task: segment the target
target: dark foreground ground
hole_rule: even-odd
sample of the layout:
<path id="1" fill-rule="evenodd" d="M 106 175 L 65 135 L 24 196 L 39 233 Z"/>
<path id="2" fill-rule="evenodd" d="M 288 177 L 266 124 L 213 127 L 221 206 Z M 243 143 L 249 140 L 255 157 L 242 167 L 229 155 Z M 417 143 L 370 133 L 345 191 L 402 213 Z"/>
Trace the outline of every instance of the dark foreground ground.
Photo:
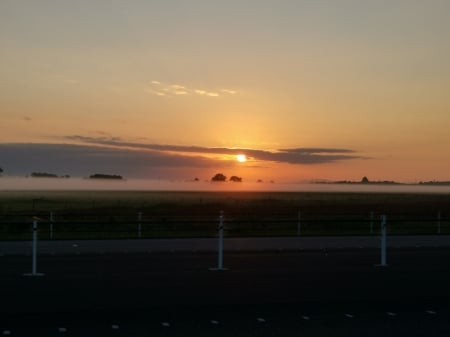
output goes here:
<path id="1" fill-rule="evenodd" d="M 157 253 L 86 255 L 48 255 L 39 257 L 38 271 L 46 274 L 41 277 L 27 277 L 22 275 L 31 269 L 31 256 L 0 256 L 0 334 L 14 336 L 273 336 L 450 336 L 450 248 L 402 248 L 388 250 L 388 267 L 375 267 L 379 260 L 379 251 L 375 249 L 340 249 L 293 252 L 226 253 L 224 265 L 230 270 L 220 272 L 208 270 L 217 265 L 217 255 L 212 253 Z"/>

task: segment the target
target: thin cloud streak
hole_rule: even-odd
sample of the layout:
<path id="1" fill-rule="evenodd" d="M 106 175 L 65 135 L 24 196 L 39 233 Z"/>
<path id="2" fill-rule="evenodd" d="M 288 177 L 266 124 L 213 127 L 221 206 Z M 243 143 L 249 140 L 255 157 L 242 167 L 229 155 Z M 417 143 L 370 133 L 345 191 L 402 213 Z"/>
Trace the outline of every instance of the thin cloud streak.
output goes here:
<path id="1" fill-rule="evenodd" d="M 150 93 L 157 96 L 188 96 L 192 95 L 196 96 L 213 97 L 213 98 L 221 96 L 221 94 L 234 95 L 238 92 L 236 90 L 226 89 L 222 89 L 217 91 L 213 91 L 204 89 L 191 89 L 184 85 L 178 84 L 163 84 L 162 82 L 155 80 L 150 82 L 152 86 L 146 90 Z"/>
<path id="2" fill-rule="evenodd" d="M 162 144 L 151 144 L 127 142 L 116 138 L 112 138 L 100 137 L 98 138 L 75 135 L 66 137 L 68 140 L 97 145 L 154 151 L 178 153 L 188 153 L 226 155 L 246 154 L 250 159 L 260 161 L 267 161 L 294 164 L 320 164 L 346 160 L 359 159 L 366 159 L 368 158 L 356 155 L 354 151 L 349 149 L 331 148 L 304 148 L 282 149 L 274 151 L 240 148 L 232 148 L 220 147 L 214 148 L 195 146 L 189 146 Z"/>

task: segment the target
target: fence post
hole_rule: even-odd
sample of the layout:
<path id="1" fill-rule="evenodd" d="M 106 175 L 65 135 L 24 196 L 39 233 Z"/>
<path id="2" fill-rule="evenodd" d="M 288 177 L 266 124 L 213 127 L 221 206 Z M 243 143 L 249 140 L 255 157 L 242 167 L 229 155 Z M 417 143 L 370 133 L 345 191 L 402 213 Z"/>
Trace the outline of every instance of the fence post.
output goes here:
<path id="1" fill-rule="evenodd" d="M 387 248 L 387 224 L 386 215 L 382 215 L 381 218 L 381 262 L 380 266 L 387 266 L 386 260 L 387 260 L 386 252 Z"/>
<path id="2" fill-rule="evenodd" d="M 223 268 L 223 234 L 224 220 L 223 211 L 220 211 L 219 221 L 218 230 L 218 264 L 217 268 L 210 268 L 210 270 L 221 271 L 227 270 L 227 268 Z"/>
<path id="3" fill-rule="evenodd" d="M 33 231 L 32 240 L 32 272 L 30 273 L 24 274 L 24 276 L 41 276 L 45 275 L 41 273 L 37 273 L 37 238 L 38 218 L 36 217 L 33 218 L 33 222 L 32 233 Z"/>
<path id="4" fill-rule="evenodd" d="M 439 210 L 437 217 L 437 223 L 438 227 L 437 230 L 437 234 L 441 234 L 441 213 Z"/>
<path id="5" fill-rule="evenodd" d="M 50 239 L 53 239 L 53 224 L 54 220 L 53 216 L 53 212 L 50 212 Z"/>
<path id="6" fill-rule="evenodd" d="M 141 238 L 142 236 L 142 212 L 139 212 L 138 215 L 138 237 Z"/>
<path id="7" fill-rule="evenodd" d="M 302 212 L 298 211 L 297 232 L 297 236 L 300 236 L 301 234 L 301 213 Z"/>
<path id="8" fill-rule="evenodd" d="M 373 234 L 373 228 L 374 212 L 372 212 L 374 211 L 370 212 L 370 234 Z"/>

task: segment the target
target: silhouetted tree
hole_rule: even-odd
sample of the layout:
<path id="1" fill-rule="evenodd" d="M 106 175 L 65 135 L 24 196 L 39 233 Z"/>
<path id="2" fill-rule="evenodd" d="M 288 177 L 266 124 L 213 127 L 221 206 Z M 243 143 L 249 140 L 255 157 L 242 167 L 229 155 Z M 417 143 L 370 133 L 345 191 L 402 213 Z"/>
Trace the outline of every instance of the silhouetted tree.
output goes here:
<path id="1" fill-rule="evenodd" d="M 121 180 L 124 178 L 120 175 L 116 175 L 104 174 L 95 173 L 97 174 L 90 175 L 89 178 L 92 179 L 110 179 Z"/>
<path id="2" fill-rule="evenodd" d="M 0 166 L 0 176 L 4 171 Z"/>
<path id="3" fill-rule="evenodd" d="M 31 177 L 44 178 L 57 178 L 58 176 L 56 174 L 44 172 L 32 172 L 31 175 Z"/>
<path id="4" fill-rule="evenodd" d="M 229 180 L 233 182 L 242 182 L 242 178 L 237 176 L 231 176 Z"/>
<path id="5" fill-rule="evenodd" d="M 361 183 L 369 183 L 369 179 L 365 176 L 361 179 Z"/>
<path id="6" fill-rule="evenodd" d="M 222 182 L 226 181 L 227 177 L 221 173 L 218 173 L 214 175 L 211 179 L 211 181 L 216 182 Z"/>

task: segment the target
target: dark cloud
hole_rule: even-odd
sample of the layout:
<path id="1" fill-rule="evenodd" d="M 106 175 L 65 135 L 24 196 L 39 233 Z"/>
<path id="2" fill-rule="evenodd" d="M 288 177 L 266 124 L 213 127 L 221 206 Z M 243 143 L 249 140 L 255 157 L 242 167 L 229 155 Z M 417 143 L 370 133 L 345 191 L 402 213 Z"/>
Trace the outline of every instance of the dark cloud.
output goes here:
<path id="1" fill-rule="evenodd" d="M 22 143 L 0 144 L 0 165 L 9 175 L 26 175 L 36 171 L 77 176 L 87 176 L 94 173 L 99 173 L 119 174 L 130 177 L 165 177 L 169 172 L 200 169 L 209 169 L 214 170 L 236 165 L 236 161 L 225 161 L 207 157 L 207 155 L 233 155 L 244 153 L 254 161 L 247 165 L 258 165 L 254 167 L 265 167 L 270 162 L 297 164 L 316 164 L 355 159 L 363 157 L 355 155 L 354 151 L 346 149 L 320 148 L 297 148 L 272 151 L 238 148 L 210 148 L 206 147 L 137 143 L 127 142 L 115 137 L 98 137 L 70 136 L 65 139 L 82 144 L 26 144 Z"/>
<path id="2" fill-rule="evenodd" d="M 70 140 L 92 144 L 116 147 L 123 147 L 127 148 L 166 152 L 185 153 L 214 154 L 233 155 L 243 153 L 256 160 L 279 162 L 283 162 L 293 164 L 315 164 L 328 163 L 338 161 L 356 159 L 363 159 L 363 157 L 356 155 L 354 151 L 349 149 L 333 148 L 303 148 L 281 149 L 274 151 L 240 148 L 223 148 L 225 147 L 214 148 L 194 146 L 186 146 L 162 144 L 150 144 L 126 142 L 116 138 L 99 137 L 99 138 L 88 137 L 75 135 L 75 136 L 66 137 Z"/>
<path id="3" fill-rule="evenodd" d="M 354 153 L 355 151 L 347 149 L 329 148 L 295 148 L 291 149 L 280 149 L 280 151 L 292 153 L 307 154 L 329 153 Z"/>
<path id="4" fill-rule="evenodd" d="M 58 174 L 68 174 L 76 176 L 87 176 L 96 172 L 115 174 L 121 174 L 125 176 L 144 177 L 157 177 L 164 176 L 164 170 L 170 168 L 212 168 L 217 166 L 217 162 L 210 159 L 198 156 L 185 156 L 155 151 L 142 151 L 86 145 L 58 144 L 0 144 L 0 165 L 8 175 L 27 175 L 34 171 L 39 172 L 43 171 Z"/>

